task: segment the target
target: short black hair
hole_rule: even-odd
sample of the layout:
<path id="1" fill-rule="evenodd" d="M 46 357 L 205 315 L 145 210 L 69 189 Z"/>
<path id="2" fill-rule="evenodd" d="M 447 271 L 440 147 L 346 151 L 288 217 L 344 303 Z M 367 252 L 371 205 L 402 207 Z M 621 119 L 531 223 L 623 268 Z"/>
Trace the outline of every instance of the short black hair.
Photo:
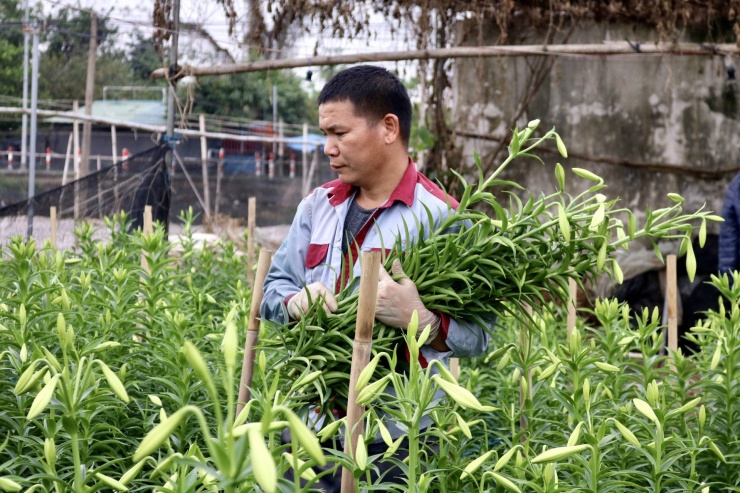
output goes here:
<path id="1" fill-rule="evenodd" d="M 319 105 L 329 102 L 344 101 L 348 100 L 354 105 L 356 114 L 377 122 L 389 113 L 397 116 L 399 120 L 401 140 L 408 145 L 410 137 L 412 112 L 412 106 L 407 90 L 398 77 L 389 71 L 381 67 L 369 65 L 360 65 L 343 70 L 330 79 L 319 94 L 318 101 Z"/>

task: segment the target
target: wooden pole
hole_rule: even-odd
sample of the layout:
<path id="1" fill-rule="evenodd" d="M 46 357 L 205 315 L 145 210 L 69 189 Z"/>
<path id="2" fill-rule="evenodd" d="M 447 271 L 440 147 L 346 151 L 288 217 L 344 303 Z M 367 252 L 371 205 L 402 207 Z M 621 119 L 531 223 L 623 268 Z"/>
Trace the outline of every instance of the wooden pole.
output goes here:
<path id="1" fill-rule="evenodd" d="M 72 151 L 73 133 L 70 133 L 68 141 L 67 152 L 66 150 L 65 160 L 62 179 L 62 186 L 66 185 L 69 166 L 70 159 Z"/>
<path id="2" fill-rule="evenodd" d="M 89 45 L 85 98 L 85 116 L 92 116 L 92 111 L 95 80 L 97 41 L 98 21 L 96 13 L 92 10 L 91 27 Z M 82 156 L 80 166 L 80 174 L 82 178 L 89 174 L 89 166 L 92 125 L 90 121 L 83 122 L 82 151 Z M 85 203 L 85 194 L 88 190 L 80 190 L 83 195 L 82 202 Z"/>
<path id="3" fill-rule="evenodd" d="M 217 164 L 217 169 L 216 190 L 214 204 L 214 215 L 218 217 L 219 211 L 219 206 L 221 195 L 221 183 L 223 174 L 224 158 L 224 153 L 222 147 L 219 152 Z"/>
<path id="4" fill-rule="evenodd" d="M 450 358 L 450 371 L 455 379 L 457 380 L 459 376 L 459 372 L 460 368 L 459 363 L 459 358 Z"/>
<path id="5" fill-rule="evenodd" d="M 118 161 L 117 144 L 117 130 L 115 125 L 111 125 L 111 149 L 112 163 L 115 167 Z"/>
<path id="6" fill-rule="evenodd" d="M 208 220 L 210 218 L 210 198 L 209 181 L 207 161 L 207 138 L 202 134 L 200 138 L 201 148 L 202 172 L 202 177 L 204 194 L 205 214 Z M 199 127 L 201 132 L 205 132 L 205 118 L 203 114 L 199 114 Z"/>
<path id="7" fill-rule="evenodd" d="M 152 216 L 152 208 L 150 205 L 146 205 L 144 211 L 144 215 L 143 234 L 147 236 L 151 235 L 153 233 Z M 149 266 L 146 257 L 146 252 L 142 249 L 141 260 L 141 266 L 143 271 L 148 275 L 150 272 Z"/>
<path id="8" fill-rule="evenodd" d="M 120 209 L 119 198 L 119 184 L 118 186 L 119 171 L 117 165 L 118 161 L 117 144 L 117 130 L 115 125 L 111 125 L 111 151 L 113 171 L 114 185 L 114 206 L 112 212 L 118 213 Z"/>
<path id="9" fill-rule="evenodd" d="M 302 156 L 302 168 L 301 172 L 302 180 L 302 198 L 306 195 L 305 191 L 308 187 L 307 183 L 308 173 L 308 124 L 304 122 L 303 127 L 303 133 Z"/>
<path id="10" fill-rule="evenodd" d="M 248 226 L 247 249 L 247 263 L 248 267 L 247 276 L 248 285 L 254 288 L 255 278 L 254 272 L 255 248 L 255 240 L 254 238 L 256 226 L 256 198 L 251 196 L 248 200 Z"/>
<path id="11" fill-rule="evenodd" d="M 362 270 L 359 290 L 358 307 L 355 338 L 354 338 L 347 408 L 347 435 L 345 439 L 345 453 L 354 458 L 359 437 L 363 430 L 363 423 L 361 419 L 364 409 L 356 403 L 357 394 L 355 387 L 360 374 L 370 361 L 372 342 L 372 335 L 375 316 L 375 306 L 377 294 L 380 262 L 380 252 L 364 252 L 362 259 Z M 354 492 L 354 477 L 350 470 L 342 468 L 341 493 L 349 493 Z"/>
<path id="12" fill-rule="evenodd" d="M 255 347 L 258 339 L 259 331 L 260 306 L 263 296 L 263 284 L 268 272 L 271 262 L 272 250 L 261 249 L 259 254 L 256 277 L 256 283 L 253 289 L 244 351 L 236 413 L 237 417 L 250 397 L 250 388 L 252 384 L 255 355 Z"/>
<path id="13" fill-rule="evenodd" d="M 281 117 L 278 123 L 278 135 L 280 140 L 278 144 L 278 150 L 277 157 L 279 161 L 279 169 L 281 170 L 278 174 L 278 176 L 283 176 L 282 170 L 284 159 L 284 121 Z"/>
<path id="14" fill-rule="evenodd" d="M 143 228 L 142 233 L 147 236 L 151 235 L 153 233 L 152 214 L 152 207 L 149 205 L 145 205 L 143 216 Z M 141 266 L 142 270 L 148 277 L 150 273 L 150 270 L 145 250 L 142 248 L 141 257 Z M 142 342 L 142 337 L 138 333 L 135 337 L 137 342 Z M 143 289 L 144 282 L 147 282 L 142 274 L 140 280 Z M 139 292 L 139 300 L 142 301 L 143 293 Z M 147 337 L 149 336 L 149 332 L 147 330 Z"/>
<path id="15" fill-rule="evenodd" d="M 671 254 L 666 257 L 666 269 L 667 273 L 666 286 L 667 320 L 668 331 L 667 338 L 667 343 L 669 351 L 677 351 L 677 345 L 678 335 L 677 331 L 678 319 L 677 288 L 677 281 L 676 258 L 676 254 Z"/>
<path id="16" fill-rule="evenodd" d="M 80 120 L 77 119 L 77 114 L 80 110 L 80 105 L 76 100 L 72 102 L 72 110 L 75 115 L 74 121 L 72 124 L 72 134 L 74 137 L 74 154 L 73 159 L 75 176 L 75 180 L 80 180 L 80 158 L 79 160 L 80 152 Z"/>
<path id="17" fill-rule="evenodd" d="M 99 173 L 96 179 L 97 183 L 98 205 L 98 211 L 100 219 L 103 219 L 104 214 L 103 207 L 102 188 L 101 177 Z M 97 171 L 100 172 L 102 169 L 101 156 L 97 154 Z"/>
<path id="18" fill-rule="evenodd" d="M 568 284 L 569 286 L 569 301 L 567 307 L 567 340 L 569 344 L 571 335 L 576 326 L 577 293 L 577 285 L 575 279 L 569 278 Z"/>
<path id="19" fill-rule="evenodd" d="M 79 158 L 80 148 L 79 122 L 76 117 L 79 110 L 78 100 L 73 101 L 73 110 L 75 117 L 73 121 L 73 161 L 74 179 L 77 180 L 80 178 L 80 162 Z M 74 216 L 75 222 L 79 217 L 79 186 L 77 183 L 75 186 L 74 211 Z"/>
<path id="20" fill-rule="evenodd" d="M 146 205 L 144 212 L 144 234 L 149 235 L 153 234 L 153 226 L 152 205 Z"/>
<path id="21" fill-rule="evenodd" d="M 682 55 L 706 55 L 713 56 L 719 53 L 740 53 L 740 47 L 730 43 L 721 44 L 687 43 L 643 43 L 638 47 L 626 41 L 617 41 L 593 44 L 527 45 L 515 45 L 475 46 L 403 51 L 347 54 L 293 59 L 267 60 L 234 64 L 225 64 L 207 67 L 199 67 L 185 66 L 183 70 L 188 76 L 220 75 L 315 66 L 327 66 L 358 63 L 447 58 L 464 58 L 543 55 L 551 56 L 581 54 L 590 55 L 608 55 L 625 54 L 634 55 L 659 53 Z M 165 78 L 167 68 L 160 68 L 152 72 L 151 79 Z"/>
<path id="22" fill-rule="evenodd" d="M 57 206 L 50 206 L 50 240 L 52 248 L 56 250 L 57 248 Z"/>
<path id="23" fill-rule="evenodd" d="M 306 181 L 303 184 L 303 197 L 307 196 L 311 189 L 311 184 L 315 170 L 318 165 L 319 155 L 319 146 L 316 146 L 313 152 L 313 156 L 307 177 Z"/>

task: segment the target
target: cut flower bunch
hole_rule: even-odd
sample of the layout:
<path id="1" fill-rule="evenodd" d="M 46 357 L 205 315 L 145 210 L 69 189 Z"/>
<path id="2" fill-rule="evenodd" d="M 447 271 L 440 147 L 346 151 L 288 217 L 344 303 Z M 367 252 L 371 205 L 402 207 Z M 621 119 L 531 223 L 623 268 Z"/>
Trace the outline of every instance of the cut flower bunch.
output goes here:
<path id="1" fill-rule="evenodd" d="M 566 192 L 566 172 L 559 163 L 554 167 L 558 188 L 554 193 L 521 199 L 516 192 L 524 190 L 518 183 L 501 179 L 500 174 L 518 157 L 540 158 L 531 153 L 545 140 L 555 140 L 562 157 L 567 157 L 566 147 L 554 129 L 539 137 L 534 135 L 540 122 L 536 120 L 521 130 L 514 130 L 507 158 L 488 178 L 479 173 L 477 183 L 468 183 L 459 175 L 463 190 L 459 206 L 430 232 L 420 227 L 420 238 L 411 238 L 407 230 L 384 255 L 383 264 L 389 272 L 393 259 L 400 259 L 406 275 L 416 283 L 422 301 L 428 309 L 487 328 L 496 317 L 511 315 L 518 318 L 528 317 L 524 306 L 544 305 L 547 298 L 565 302 L 568 296 L 568 279 L 575 279 L 578 283 L 606 272 L 621 283 L 623 274 L 612 254 L 637 239 L 647 239 L 655 244 L 661 240 L 679 240 L 691 277 L 697 267 L 691 243 L 692 231 L 698 226 L 702 246 L 706 235 L 706 222 L 722 219 L 702 209 L 693 213 L 683 212 L 683 198 L 677 194 L 668 194 L 671 206 L 645 212 L 646 221 L 640 228 L 632 211 L 617 206 L 618 199 L 609 200 L 599 191 L 606 186 L 603 179 L 586 169 L 573 168 L 573 173 L 592 184 L 587 190 L 574 196 Z M 322 303 L 315 303 L 303 320 L 267 330 L 261 347 L 276 352 L 277 365 L 292 367 L 296 375 L 309 367 L 324 371 L 325 389 L 316 389 L 325 403 L 335 391 L 346 397 L 357 305 L 359 279 L 355 279 L 340 289 L 337 312 L 328 315 L 321 309 Z M 402 336 L 401 330 L 376 324 L 373 339 L 374 351 L 391 353 Z M 480 161 L 476 155 L 476 164 L 480 171 Z M 493 189 L 504 190 L 496 196 Z"/>

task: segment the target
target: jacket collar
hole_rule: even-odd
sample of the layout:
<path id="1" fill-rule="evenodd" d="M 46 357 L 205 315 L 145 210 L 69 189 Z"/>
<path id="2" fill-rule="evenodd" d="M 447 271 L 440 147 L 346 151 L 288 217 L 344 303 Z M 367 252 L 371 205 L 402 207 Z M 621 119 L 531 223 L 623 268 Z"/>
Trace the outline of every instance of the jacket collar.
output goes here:
<path id="1" fill-rule="evenodd" d="M 416 184 L 418 180 L 416 166 L 412 159 L 409 156 L 407 168 L 401 180 L 388 199 L 384 204 L 379 207 L 381 209 L 388 208 L 398 200 L 410 207 L 413 203 Z M 331 189 L 328 191 L 329 203 L 333 206 L 337 206 L 354 196 L 357 187 L 352 185 L 343 183 L 338 180 L 335 180 L 326 185 Z"/>

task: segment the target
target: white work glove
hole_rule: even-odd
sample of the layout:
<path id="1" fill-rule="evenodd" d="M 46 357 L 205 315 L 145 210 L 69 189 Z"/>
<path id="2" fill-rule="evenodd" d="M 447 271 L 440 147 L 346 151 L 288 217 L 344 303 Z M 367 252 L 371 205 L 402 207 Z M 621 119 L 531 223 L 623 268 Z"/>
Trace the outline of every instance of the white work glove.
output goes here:
<path id="1" fill-rule="evenodd" d="M 337 310 L 338 305 L 334 295 L 322 282 L 315 282 L 305 287 L 290 299 L 287 305 L 288 313 L 293 320 L 301 320 L 310 307 L 310 303 L 316 303 L 320 297 L 323 302 L 323 307 L 327 314 L 332 313 Z"/>
<path id="2" fill-rule="evenodd" d="M 415 283 L 404 274 L 400 261 L 396 258 L 392 265 L 392 274 L 404 277 L 396 283 L 381 264 L 380 266 L 378 291 L 376 301 L 375 319 L 388 326 L 400 328 L 405 330 L 410 322 L 414 309 L 418 314 L 419 326 L 418 331 L 420 335 L 427 325 L 431 325 L 430 334 L 425 344 L 430 344 L 438 335 L 441 324 L 441 318 L 426 308 L 420 298 Z"/>

